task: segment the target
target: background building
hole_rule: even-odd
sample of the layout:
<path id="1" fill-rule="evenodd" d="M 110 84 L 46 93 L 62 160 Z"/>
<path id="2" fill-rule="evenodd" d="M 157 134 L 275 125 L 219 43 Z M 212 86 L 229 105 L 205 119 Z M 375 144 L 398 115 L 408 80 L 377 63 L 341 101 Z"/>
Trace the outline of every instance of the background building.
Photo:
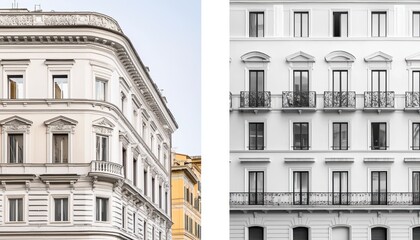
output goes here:
<path id="1" fill-rule="evenodd" d="M 152 80 L 130 41 L 124 34 L 115 20 L 102 14 L 89 12 L 30 12 L 25 9 L 2 9 L 0 13 L 0 91 L 1 105 L 0 116 L 1 134 L 0 179 L 2 191 L 0 191 L 0 239 L 39 239 L 64 237 L 74 239 L 171 239 L 170 168 L 171 135 L 178 128 L 164 98 Z"/>
<path id="2" fill-rule="evenodd" d="M 362 239 L 367 240 L 388 239 L 397 240 L 420 239 L 419 205 L 420 201 L 420 133 L 419 99 L 420 73 L 420 4 L 415 1 L 355 1 L 345 0 L 329 1 L 275 0 L 271 1 L 231 0 L 230 5 L 230 76 L 231 103 L 230 124 L 231 148 L 230 179 L 230 239 Z"/>
<path id="3" fill-rule="evenodd" d="M 173 153 L 174 157 L 172 167 L 172 215 L 174 224 L 172 228 L 173 239 L 201 239 L 201 156 L 190 156 L 178 153 Z"/>

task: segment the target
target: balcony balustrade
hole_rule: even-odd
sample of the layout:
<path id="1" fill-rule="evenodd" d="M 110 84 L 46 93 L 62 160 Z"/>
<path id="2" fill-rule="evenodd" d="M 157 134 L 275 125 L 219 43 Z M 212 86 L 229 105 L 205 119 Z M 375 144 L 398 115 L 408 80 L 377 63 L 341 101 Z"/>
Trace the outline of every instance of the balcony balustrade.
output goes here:
<path id="1" fill-rule="evenodd" d="M 393 91 L 380 91 L 382 92 L 374 91 L 369 91 L 364 93 L 364 107 L 367 108 L 394 108 L 394 103 L 395 95 Z"/>
<path id="2" fill-rule="evenodd" d="M 402 192 L 375 193 L 369 192 L 344 192 L 340 193 L 324 192 L 295 193 L 291 192 L 271 192 L 259 193 L 237 192 L 232 192 L 230 195 L 230 205 L 233 206 L 259 205 L 272 206 L 280 206 L 289 207 L 298 205 L 315 206 L 328 206 L 343 205 L 360 206 L 383 205 L 396 205 L 401 206 L 420 205 L 420 193 Z"/>
<path id="3" fill-rule="evenodd" d="M 108 174 L 113 175 L 119 178 L 123 178 L 124 177 L 123 166 L 119 164 L 111 162 L 105 161 L 95 161 L 95 160 L 91 162 L 91 167 L 90 172 L 96 174 L 94 173 L 104 174 Z"/>
<path id="4" fill-rule="evenodd" d="M 420 92 L 406 92 L 405 95 L 405 107 L 408 108 L 420 108 Z"/>
<path id="5" fill-rule="evenodd" d="M 240 108 L 270 108 L 271 106 L 271 92 L 267 91 L 241 91 L 240 94 Z"/>
<path id="6" fill-rule="evenodd" d="M 325 91 L 324 94 L 324 108 L 355 108 L 356 106 L 356 93 L 353 91 L 338 92 L 334 91 Z"/>
<path id="7" fill-rule="evenodd" d="M 290 91 L 283 91 L 282 96 L 282 107 L 285 108 L 315 108 L 316 106 L 316 92 L 314 91 L 301 92 L 297 91 L 298 92 Z"/>

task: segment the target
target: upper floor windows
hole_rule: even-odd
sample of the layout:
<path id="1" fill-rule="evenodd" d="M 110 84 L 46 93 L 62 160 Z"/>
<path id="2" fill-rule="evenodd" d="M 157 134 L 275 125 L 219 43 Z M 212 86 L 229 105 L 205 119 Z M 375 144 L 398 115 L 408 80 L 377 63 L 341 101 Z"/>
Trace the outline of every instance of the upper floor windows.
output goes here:
<path id="1" fill-rule="evenodd" d="M 293 149 L 296 150 L 308 150 L 309 148 L 309 123 L 305 122 L 300 122 L 302 123 L 293 123 Z"/>
<path id="2" fill-rule="evenodd" d="M 264 150 L 264 123 L 249 123 L 249 150 Z"/>
<path id="3" fill-rule="evenodd" d="M 262 171 L 250 171 L 249 174 L 249 204 L 252 205 L 263 205 L 264 203 L 264 172 Z"/>
<path id="4" fill-rule="evenodd" d="M 7 76 L 8 80 L 8 98 L 11 99 L 20 99 L 24 98 L 24 80 L 23 75 L 9 75 Z"/>
<path id="5" fill-rule="evenodd" d="M 96 137 L 96 160 L 107 161 L 108 159 L 108 149 L 109 141 L 108 136 L 97 134 Z"/>
<path id="6" fill-rule="evenodd" d="M 106 99 L 107 81 L 100 79 L 96 79 L 95 84 L 95 89 L 96 94 L 95 99 L 101 101 L 105 101 Z"/>
<path id="7" fill-rule="evenodd" d="M 416 123 L 412 123 L 412 149 L 415 150 L 420 150 L 420 123 L 418 122 L 414 122 Z"/>
<path id="8" fill-rule="evenodd" d="M 7 155 L 8 163 L 23 163 L 24 148 L 23 139 L 23 133 L 16 133 L 10 134 L 9 132 L 8 136 Z"/>
<path id="9" fill-rule="evenodd" d="M 348 13 L 346 12 L 333 12 L 333 37 L 347 37 L 348 35 Z"/>
<path id="10" fill-rule="evenodd" d="M 386 150 L 387 148 L 387 124 L 383 122 L 376 122 L 371 124 L 371 149 L 374 150 Z"/>
<path id="11" fill-rule="evenodd" d="M 372 37 L 386 37 L 387 35 L 387 14 L 385 11 L 381 11 L 379 12 L 372 12 L 371 17 L 371 33 Z"/>
<path id="12" fill-rule="evenodd" d="M 414 37 L 420 37 L 420 12 L 413 12 L 412 23 L 412 33 Z"/>
<path id="13" fill-rule="evenodd" d="M 412 92 L 420 92 L 420 71 L 412 71 Z"/>
<path id="14" fill-rule="evenodd" d="M 307 12 L 294 12 L 294 37 L 309 37 L 309 13 Z"/>
<path id="15" fill-rule="evenodd" d="M 348 150 L 348 123 L 336 122 L 334 123 L 333 124 L 333 150 Z"/>
<path id="16" fill-rule="evenodd" d="M 69 211 L 68 198 L 54 198 L 54 221 L 58 222 L 61 221 L 69 221 Z"/>
<path id="17" fill-rule="evenodd" d="M 56 99 L 64 99 L 69 97 L 68 80 L 68 75 L 54 75 L 52 76 L 53 80 L 53 98 Z"/>
<path id="18" fill-rule="evenodd" d="M 264 12 L 250 12 L 249 15 L 249 36 L 252 37 L 264 37 Z"/>
<path id="19" fill-rule="evenodd" d="M 68 134 L 53 134 L 53 150 L 52 155 L 53 159 L 53 163 L 68 163 L 68 144 Z"/>

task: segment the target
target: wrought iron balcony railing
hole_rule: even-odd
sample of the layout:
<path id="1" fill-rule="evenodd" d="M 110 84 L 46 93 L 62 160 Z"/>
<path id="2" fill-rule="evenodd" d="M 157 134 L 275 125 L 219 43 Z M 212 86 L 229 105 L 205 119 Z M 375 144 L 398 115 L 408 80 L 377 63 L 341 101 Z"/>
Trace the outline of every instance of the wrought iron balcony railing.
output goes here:
<path id="1" fill-rule="evenodd" d="M 297 92 L 291 91 L 283 91 L 282 96 L 282 107 L 285 108 L 315 108 L 316 106 L 316 92 L 314 91 L 299 92 L 298 90 Z"/>
<path id="2" fill-rule="evenodd" d="M 420 205 L 420 193 L 404 192 L 373 193 L 371 192 L 343 192 L 339 193 L 325 192 L 310 192 L 308 193 L 304 192 L 300 193 L 286 192 L 269 192 L 259 193 L 237 192 L 232 192 L 230 195 L 230 205 L 233 206 L 257 205 L 276 206 L 292 206 L 297 205 L 320 206 L 348 205 L 357 206 L 380 205 L 400 205 L 398 206 Z"/>
<path id="3" fill-rule="evenodd" d="M 355 108 L 356 104 L 356 93 L 353 91 L 337 92 L 329 91 L 325 91 L 324 94 L 324 108 Z"/>
<path id="4" fill-rule="evenodd" d="M 124 177 L 123 166 L 119 164 L 111 162 L 105 161 L 95 160 L 91 162 L 91 168 L 90 172 L 95 173 L 103 173 L 115 175 L 119 177 Z"/>
<path id="5" fill-rule="evenodd" d="M 406 108 L 420 108 L 420 92 L 406 92 L 405 95 L 405 104 Z"/>
<path id="6" fill-rule="evenodd" d="M 364 93 L 364 107 L 367 108 L 394 108 L 394 101 L 395 95 L 393 91 L 380 91 L 382 92 L 374 91 L 369 91 Z"/>
<path id="7" fill-rule="evenodd" d="M 271 92 L 267 91 L 241 91 L 240 94 L 240 107 L 243 108 L 270 108 L 271 106 Z"/>

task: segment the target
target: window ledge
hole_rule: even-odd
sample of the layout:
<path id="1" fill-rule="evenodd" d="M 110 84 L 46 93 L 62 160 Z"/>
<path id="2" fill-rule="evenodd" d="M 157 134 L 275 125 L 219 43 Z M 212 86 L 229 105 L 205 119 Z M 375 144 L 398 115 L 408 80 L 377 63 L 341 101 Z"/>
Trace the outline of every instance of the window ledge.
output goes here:
<path id="1" fill-rule="evenodd" d="M 407 162 L 409 163 L 410 162 L 420 162 L 420 158 L 404 158 L 404 162 L 408 163 Z"/>
<path id="2" fill-rule="evenodd" d="M 315 162 L 315 158 L 286 158 L 284 159 L 285 163 L 295 163 L 299 162 L 304 163 L 311 163 Z"/>
<path id="3" fill-rule="evenodd" d="M 325 162 L 328 163 L 333 162 L 348 163 L 352 163 L 354 162 L 354 158 L 325 158 Z"/>
<path id="4" fill-rule="evenodd" d="M 271 162 L 270 158 L 239 158 L 240 162 L 243 163 L 267 163 Z"/>
<path id="5" fill-rule="evenodd" d="M 385 163 L 389 162 L 387 163 L 392 163 L 394 162 L 394 158 L 364 158 L 364 162 L 377 162 L 381 163 L 381 162 Z"/>

